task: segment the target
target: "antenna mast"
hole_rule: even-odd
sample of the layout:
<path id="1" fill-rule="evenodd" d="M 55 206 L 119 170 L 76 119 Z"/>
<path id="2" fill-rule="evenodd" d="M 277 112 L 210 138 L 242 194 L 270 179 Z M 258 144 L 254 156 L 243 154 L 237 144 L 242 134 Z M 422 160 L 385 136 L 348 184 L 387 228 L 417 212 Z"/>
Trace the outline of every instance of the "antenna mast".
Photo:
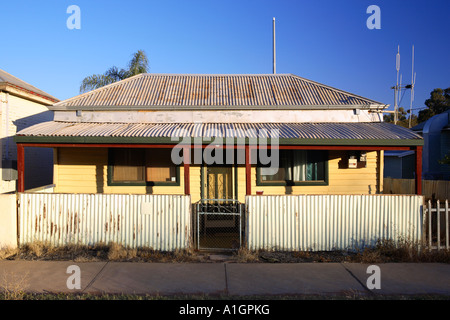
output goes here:
<path id="1" fill-rule="evenodd" d="M 276 47 L 275 30 L 275 17 L 273 17 L 273 74 L 276 74 Z"/>
<path id="2" fill-rule="evenodd" d="M 397 124 L 398 118 L 398 110 L 399 82 L 399 76 L 400 64 L 400 60 L 399 45 L 398 47 L 398 51 L 396 57 L 396 62 L 397 80 L 396 85 L 394 88 L 394 124 Z"/>
<path id="3" fill-rule="evenodd" d="M 412 47 L 412 67 L 411 86 L 411 94 L 410 107 L 409 124 L 409 128 L 411 128 L 412 124 L 412 107 L 414 99 L 414 89 L 415 85 L 416 73 L 414 73 L 414 44 Z"/>
<path id="4" fill-rule="evenodd" d="M 412 50 L 412 75 L 411 84 L 403 85 L 402 87 L 402 76 L 400 73 L 400 84 L 399 81 L 400 59 L 399 47 L 398 45 L 398 51 L 396 57 L 397 82 L 395 86 L 390 88 L 394 90 L 394 123 L 397 124 L 398 120 L 398 115 L 399 105 L 401 101 L 400 95 L 401 89 L 411 89 L 411 96 L 409 116 L 409 126 L 411 129 L 412 123 L 412 107 L 414 99 L 414 90 L 416 77 L 416 73 L 414 71 L 414 44 Z"/>

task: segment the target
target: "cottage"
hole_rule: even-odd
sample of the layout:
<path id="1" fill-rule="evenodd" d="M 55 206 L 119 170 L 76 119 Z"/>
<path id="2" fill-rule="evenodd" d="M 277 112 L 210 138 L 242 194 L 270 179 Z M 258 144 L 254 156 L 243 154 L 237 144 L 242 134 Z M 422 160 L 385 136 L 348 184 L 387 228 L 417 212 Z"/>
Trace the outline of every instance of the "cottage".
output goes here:
<path id="1" fill-rule="evenodd" d="M 22 130 L 16 136 L 18 150 L 19 192 L 25 191 L 24 150 L 30 147 L 54 148 L 54 193 L 190 195 L 191 204 L 215 203 L 220 205 L 213 208 L 196 206 L 199 213 L 223 213 L 220 204 L 226 203 L 228 213 L 240 210 L 236 203 L 244 203 L 248 195 L 374 195 L 383 193 L 383 151 L 388 150 L 416 151 L 415 169 L 420 173 L 423 138 L 408 129 L 382 122 L 382 112 L 387 105 L 290 74 L 246 75 L 203 75 L 142 74 L 54 104 L 50 108 L 54 113 L 54 119 Z M 197 225 L 199 235 L 205 226 L 213 227 L 224 218 L 216 216 Z M 416 193 L 421 194 L 421 173 L 416 178 Z M 236 227 L 235 219 L 228 217 L 229 226 Z"/>
<path id="2" fill-rule="evenodd" d="M 2 164 L 0 188 L 0 193 L 16 192 L 17 168 L 17 160 L 16 147 L 13 140 L 16 132 L 35 124 L 42 122 L 53 120 L 53 114 L 47 107 L 59 101 L 51 95 L 0 69 L 0 104 L 1 122 L 0 129 Z M 27 152 L 27 159 L 24 165 L 26 169 L 26 176 L 24 188 L 28 189 L 42 186 L 52 183 L 53 160 L 52 149 L 33 148 L 29 148 Z"/>
<path id="3" fill-rule="evenodd" d="M 16 138 L 22 162 L 24 147 L 38 146 L 54 148 L 54 176 L 55 192 L 68 193 L 118 193 L 191 194 L 193 203 L 205 197 L 237 199 L 243 201 L 245 195 L 260 192 L 264 194 L 374 194 L 382 192 L 383 168 L 383 150 L 421 150 L 423 138 L 407 129 L 381 122 L 381 112 L 387 105 L 289 74 L 251 75 L 176 75 L 142 74 L 55 104 L 49 108 L 55 113 L 53 121 L 44 122 L 21 131 Z M 235 149 L 242 148 L 248 155 L 245 159 L 224 165 L 199 163 L 195 161 L 187 161 L 182 165 L 175 165 L 171 159 L 171 149 L 186 137 L 190 139 L 183 149 L 193 155 L 196 146 L 212 145 L 212 138 L 223 137 L 223 144 L 231 139 Z M 275 174 L 265 175 L 263 164 L 251 158 L 249 150 L 265 148 L 257 143 L 263 131 L 266 135 L 271 132 L 278 133 L 280 168 Z M 21 170 L 19 192 L 24 190 L 23 170 Z M 238 137 L 243 139 L 244 144 L 239 145 Z M 256 143 L 249 143 L 253 137 Z"/>

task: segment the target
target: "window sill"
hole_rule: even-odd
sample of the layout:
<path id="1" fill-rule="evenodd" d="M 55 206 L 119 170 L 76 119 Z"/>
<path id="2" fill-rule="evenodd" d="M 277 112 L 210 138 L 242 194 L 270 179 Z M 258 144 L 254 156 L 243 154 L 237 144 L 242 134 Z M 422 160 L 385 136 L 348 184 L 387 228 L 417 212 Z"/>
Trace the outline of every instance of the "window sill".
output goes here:
<path id="1" fill-rule="evenodd" d="M 141 186 L 145 187 L 160 186 L 169 186 L 173 187 L 180 186 L 180 183 L 178 182 L 153 182 L 141 183 L 135 182 L 137 183 L 127 182 L 108 182 L 107 186 Z"/>
<path id="2" fill-rule="evenodd" d="M 288 187 L 307 186 L 328 186 L 328 182 L 326 181 L 313 181 L 297 182 L 293 183 L 275 182 L 263 182 L 257 181 L 256 186 L 275 186 Z"/>

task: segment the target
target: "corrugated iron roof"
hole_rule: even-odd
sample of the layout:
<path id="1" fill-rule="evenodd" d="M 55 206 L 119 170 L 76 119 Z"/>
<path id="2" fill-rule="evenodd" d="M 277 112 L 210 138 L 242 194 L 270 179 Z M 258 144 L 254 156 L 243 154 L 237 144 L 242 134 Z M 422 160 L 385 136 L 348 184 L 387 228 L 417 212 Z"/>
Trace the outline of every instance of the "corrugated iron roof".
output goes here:
<path id="1" fill-rule="evenodd" d="M 239 107 L 326 106 L 384 106 L 384 104 L 290 74 L 242 75 L 194 75 L 158 74 L 140 74 L 135 76 L 57 103 L 52 108 L 56 110 L 63 109 L 110 107 L 124 107 L 159 108 L 163 109 L 168 107 L 189 108 L 210 107 L 221 108 Z"/>
<path id="2" fill-rule="evenodd" d="M 197 137 L 208 138 L 220 137 L 227 138 L 252 138 L 263 137 L 285 139 L 306 140 L 314 142 L 337 140 L 364 141 L 387 140 L 402 144 L 402 140 L 415 141 L 421 144 L 422 137 L 411 130 L 388 123 L 380 122 L 354 123 L 81 123 L 50 121 L 26 128 L 17 133 L 18 139 L 23 142 L 28 140 L 24 137 L 66 137 L 70 143 L 70 138 L 88 137 L 105 138 L 148 138 L 150 143 L 151 139 L 160 138 L 185 137 L 195 138 Z"/>

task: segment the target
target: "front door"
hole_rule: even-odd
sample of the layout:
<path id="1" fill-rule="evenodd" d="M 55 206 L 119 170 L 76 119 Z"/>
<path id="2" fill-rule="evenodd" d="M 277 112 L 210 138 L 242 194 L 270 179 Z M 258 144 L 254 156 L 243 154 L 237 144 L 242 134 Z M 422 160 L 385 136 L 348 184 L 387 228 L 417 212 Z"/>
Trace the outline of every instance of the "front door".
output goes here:
<path id="1" fill-rule="evenodd" d="M 197 204 L 197 224 L 198 249 L 218 249 L 222 250 L 237 249 L 241 246 L 241 221 L 242 205 L 236 200 L 237 194 L 235 184 L 235 168 L 231 166 L 205 166 L 202 167 L 202 198 Z"/>
<path id="2" fill-rule="evenodd" d="M 204 170 L 206 170 L 204 185 L 204 198 L 209 199 L 223 200 L 227 200 L 234 199 L 233 188 L 233 171 L 231 166 L 227 167 L 212 166 L 210 167 L 205 167 Z"/>

